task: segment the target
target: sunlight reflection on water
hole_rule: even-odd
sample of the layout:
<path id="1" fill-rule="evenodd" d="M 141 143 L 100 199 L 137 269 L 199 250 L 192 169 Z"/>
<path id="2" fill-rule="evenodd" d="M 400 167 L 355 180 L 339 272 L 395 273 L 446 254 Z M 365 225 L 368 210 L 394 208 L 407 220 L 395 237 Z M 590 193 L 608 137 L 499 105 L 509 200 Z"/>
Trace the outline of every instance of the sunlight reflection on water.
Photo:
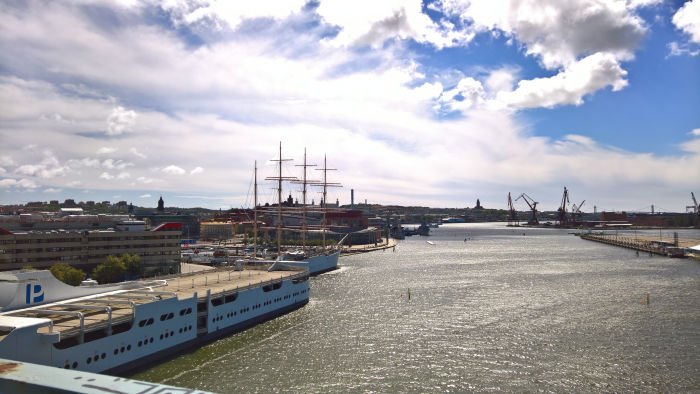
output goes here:
<path id="1" fill-rule="evenodd" d="M 135 378 L 219 392 L 342 392 L 587 391 L 687 392 L 700 390 L 700 264 L 689 260 L 638 257 L 632 251 L 581 240 L 563 230 L 506 228 L 501 224 L 453 224 L 434 230 L 430 246 L 423 237 L 413 237 L 401 242 L 395 250 L 341 258 L 342 270 L 312 279 L 312 300 L 306 307 L 137 374 Z M 639 302 L 650 292 L 651 305 Z"/>

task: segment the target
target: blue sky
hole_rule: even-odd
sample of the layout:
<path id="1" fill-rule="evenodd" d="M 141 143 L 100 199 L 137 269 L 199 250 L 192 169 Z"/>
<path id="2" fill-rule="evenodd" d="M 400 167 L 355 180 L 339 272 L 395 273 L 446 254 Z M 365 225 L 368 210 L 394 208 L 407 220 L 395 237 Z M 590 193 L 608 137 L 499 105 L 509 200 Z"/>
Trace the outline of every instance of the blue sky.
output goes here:
<path id="1" fill-rule="evenodd" d="M 700 1 L 615 0 L 409 1 L 261 1 L 248 3 L 211 0 L 175 0 L 164 2 L 143 0 L 83 1 L 74 2 L 3 2 L 0 14 L 0 204 L 59 199 L 127 201 L 151 207 L 161 194 L 169 205 L 221 208 L 249 206 L 253 162 L 258 160 L 262 179 L 274 170 L 270 163 L 281 140 L 285 154 L 299 163 L 306 147 L 311 162 L 320 163 L 325 153 L 344 188 L 332 192 L 330 199 L 348 203 L 351 187 L 358 199 L 375 203 L 452 207 L 473 206 L 478 197 L 486 207 L 505 208 L 507 194 L 529 193 L 545 209 L 556 209 L 565 185 L 574 199 L 602 209 L 632 210 L 655 205 L 671 211 L 684 211 L 692 192 L 700 191 Z M 272 201 L 271 185 L 262 184 L 262 199 Z M 298 187 L 289 185 L 284 193 L 300 198 Z M 292 163 L 284 171 L 300 176 Z"/>

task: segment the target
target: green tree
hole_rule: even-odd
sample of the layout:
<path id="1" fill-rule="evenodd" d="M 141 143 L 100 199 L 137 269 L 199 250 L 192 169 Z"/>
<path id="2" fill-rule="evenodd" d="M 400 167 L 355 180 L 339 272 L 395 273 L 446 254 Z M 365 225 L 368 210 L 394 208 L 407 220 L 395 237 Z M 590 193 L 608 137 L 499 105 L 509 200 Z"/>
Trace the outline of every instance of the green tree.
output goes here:
<path id="1" fill-rule="evenodd" d="M 65 263 L 59 263 L 53 265 L 50 270 L 54 277 L 63 282 L 70 285 L 74 286 L 78 286 L 85 278 L 85 273 L 81 270 L 73 267 Z"/>
<path id="2" fill-rule="evenodd" d="M 127 267 L 122 259 L 118 257 L 109 255 L 106 260 L 106 261 L 98 265 L 92 272 L 92 278 L 96 280 L 100 283 L 114 283 L 123 280 L 127 271 Z"/>
<path id="3" fill-rule="evenodd" d="M 138 278 L 142 276 L 143 272 L 140 259 L 140 256 L 136 254 L 132 254 L 124 253 L 118 258 L 123 262 L 126 269 L 126 273 L 129 277 L 134 278 Z"/>

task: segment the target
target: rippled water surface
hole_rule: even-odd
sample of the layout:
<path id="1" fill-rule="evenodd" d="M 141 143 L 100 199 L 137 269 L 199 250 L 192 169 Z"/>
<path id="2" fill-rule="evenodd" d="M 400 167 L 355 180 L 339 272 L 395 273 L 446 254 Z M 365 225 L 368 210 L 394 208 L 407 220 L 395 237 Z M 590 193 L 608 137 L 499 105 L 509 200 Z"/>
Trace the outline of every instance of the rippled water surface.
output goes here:
<path id="1" fill-rule="evenodd" d="M 340 258 L 342 269 L 311 279 L 311 302 L 304 308 L 183 355 L 138 374 L 134 378 L 218 392 L 421 392 L 512 391 L 594 392 L 605 391 L 666 392 L 700 392 L 700 262 L 638 255 L 633 251 L 581 240 L 564 230 L 507 228 L 500 224 L 450 224 L 434 230 L 431 238 L 413 237 L 400 242 L 396 250 Z M 680 234 L 700 239 L 700 231 L 689 230 Z M 648 292 L 650 305 L 644 305 Z"/>

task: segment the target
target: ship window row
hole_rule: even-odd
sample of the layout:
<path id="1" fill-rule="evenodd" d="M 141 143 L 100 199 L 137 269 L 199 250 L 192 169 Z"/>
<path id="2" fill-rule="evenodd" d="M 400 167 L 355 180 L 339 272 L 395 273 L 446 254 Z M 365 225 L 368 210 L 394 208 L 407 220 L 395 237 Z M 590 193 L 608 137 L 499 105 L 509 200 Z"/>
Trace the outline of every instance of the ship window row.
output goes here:
<path id="1" fill-rule="evenodd" d="M 237 314 L 235 311 L 234 312 L 226 313 L 228 314 L 224 315 L 217 316 L 212 319 L 212 323 L 214 323 L 222 320 L 225 318 L 231 318 L 236 316 Z"/>
<path id="2" fill-rule="evenodd" d="M 174 317 L 174 313 L 170 312 L 171 313 L 166 313 L 161 315 L 160 318 L 161 321 L 164 321 L 172 319 Z"/>
<path id="3" fill-rule="evenodd" d="M 96 354 L 86 359 L 86 364 L 90 364 L 102 360 L 106 359 L 107 355 L 104 351 L 100 354 Z M 133 345 L 129 344 L 114 349 L 113 354 L 116 355 L 131 351 Z M 69 362 L 71 361 L 66 361 L 64 365 L 64 369 L 77 369 L 79 365 L 78 361 Z M 146 346 L 154 342 L 154 338 L 150 337 L 143 340 L 139 340 L 137 344 L 138 347 Z M 180 334 L 191 331 L 193 328 L 192 324 L 178 329 L 178 333 Z M 160 335 L 161 340 L 175 335 L 175 331 L 168 331 Z"/>
<path id="4" fill-rule="evenodd" d="M 142 341 L 140 340 L 138 341 L 137 346 L 140 347 L 148 345 L 149 343 L 153 343 L 154 342 L 154 338 L 152 336 L 151 338 L 147 338 Z"/>
<path id="5" fill-rule="evenodd" d="M 238 293 L 232 293 L 234 294 L 229 294 L 222 297 L 219 297 L 211 299 L 211 304 L 214 306 L 220 306 L 220 305 L 229 303 L 234 302 L 237 298 L 238 297 Z"/>
<path id="6" fill-rule="evenodd" d="M 267 292 L 280 289 L 282 285 L 281 281 L 280 283 L 276 283 L 264 286 L 262 288 L 264 292 Z"/>
<path id="7" fill-rule="evenodd" d="M 58 349 L 64 349 L 79 345 L 80 344 L 79 339 L 77 336 L 68 337 L 62 338 L 59 342 L 54 344 L 53 346 Z M 84 333 L 84 339 L 83 343 L 87 343 L 90 342 L 107 337 L 107 334 L 105 330 L 96 330 Z M 125 322 L 114 325 L 112 329 L 112 335 L 114 335 L 125 332 L 130 330 L 132 326 L 132 322 Z"/>
<path id="8" fill-rule="evenodd" d="M 138 322 L 139 327 L 142 327 L 151 325 L 154 323 L 154 319 L 152 318 L 147 318 L 149 319 L 144 319 Z"/>
<path id="9" fill-rule="evenodd" d="M 96 354 L 86 359 L 85 363 L 89 365 L 97 362 L 106 359 L 107 355 L 104 351 L 100 354 Z M 131 351 L 132 346 L 130 344 L 125 346 L 123 345 L 119 348 L 115 348 L 113 352 L 114 355 Z M 78 365 L 77 361 L 70 362 L 66 361 L 64 365 L 64 369 L 77 369 Z"/>
<path id="10" fill-rule="evenodd" d="M 100 354 L 95 354 L 94 356 L 88 357 L 85 361 L 87 365 L 106 359 L 107 357 L 107 353 L 103 352 Z M 127 352 L 131 352 L 131 344 L 127 345 L 122 345 L 121 347 L 115 348 L 113 352 L 115 356 Z M 137 346 L 140 347 L 152 344 L 155 339 L 151 337 L 138 341 Z M 69 362 L 71 361 L 66 361 L 62 368 L 69 369 L 77 369 L 79 365 L 77 361 Z M 161 340 L 171 337 L 175 335 L 175 331 L 167 331 L 163 334 L 159 335 Z M 192 325 L 178 328 L 178 333 L 181 334 L 187 332 L 192 331 Z"/>
<path id="11" fill-rule="evenodd" d="M 167 331 L 163 334 L 160 334 L 160 340 L 162 340 L 171 336 L 174 336 L 174 331 Z"/>
<path id="12" fill-rule="evenodd" d="M 190 307 L 186 308 L 184 308 L 179 311 L 179 315 L 182 316 L 187 315 L 192 313 L 192 308 Z"/>

